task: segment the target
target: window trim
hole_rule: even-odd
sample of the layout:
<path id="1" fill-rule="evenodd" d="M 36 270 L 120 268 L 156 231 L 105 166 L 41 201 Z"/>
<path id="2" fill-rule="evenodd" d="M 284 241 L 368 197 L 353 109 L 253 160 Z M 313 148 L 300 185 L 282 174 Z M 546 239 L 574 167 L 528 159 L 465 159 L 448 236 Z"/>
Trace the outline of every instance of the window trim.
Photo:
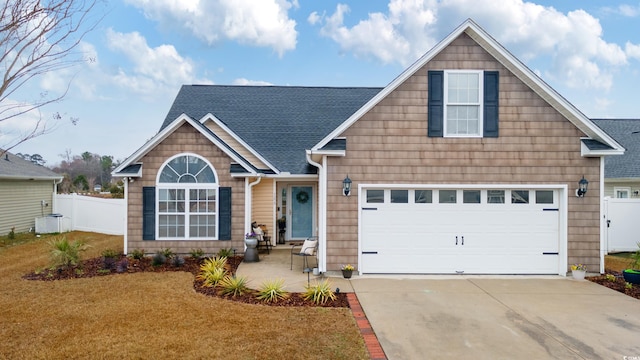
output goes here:
<path id="1" fill-rule="evenodd" d="M 443 137 L 462 138 L 480 138 L 484 137 L 484 71 L 480 70 L 444 70 L 443 89 L 443 117 L 442 121 L 443 131 Z M 478 106 L 478 130 L 477 134 L 450 134 L 448 128 L 448 105 L 459 105 L 463 106 L 467 105 Z M 449 90 L 448 92 L 449 78 L 449 74 L 477 74 L 478 78 L 478 103 L 460 103 L 450 104 L 449 101 Z"/>
<path id="2" fill-rule="evenodd" d="M 618 192 L 626 192 L 627 196 L 626 198 L 631 198 L 631 188 L 629 187 L 614 187 L 614 197 L 617 198 L 623 198 L 624 200 L 624 197 L 618 197 Z"/>
<path id="3" fill-rule="evenodd" d="M 156 192 L 155 207 L 155 239 L 161 241 L 190 241 L 219 240 L 220 228 L 220 189 L 219 178 L 214 166 L 205 158 L 199 155 L 192 153 L 180 153 L 166 159 L 164 163 L 159 167 L 156 175 L 155 194 Z M 160 215 L 175 215 L 178 213 L 161 213 L 159 208 L 160 206 L 160 191 L 168 189 L 180 189 L 185 191 L 185 212 L 183 214 L 184 218 L 185 236 L 181 237 L 160 237 Z M 210 212 L 205 213 L 189 212 L 190 190 L 215 190 L 215 234 L 211 237 L 191 237 L 189 232 L 190 228 L 190 215 L 210 215 Z M 212 170 L 215 182 L 207 183 L 191 183 L 187 182 L 183 183 L 179 182 L 172 183 L 160 182 L 160 177 L 165 167 L 173 160 L 185 156 L 196 157 L 202 161 Z"/>

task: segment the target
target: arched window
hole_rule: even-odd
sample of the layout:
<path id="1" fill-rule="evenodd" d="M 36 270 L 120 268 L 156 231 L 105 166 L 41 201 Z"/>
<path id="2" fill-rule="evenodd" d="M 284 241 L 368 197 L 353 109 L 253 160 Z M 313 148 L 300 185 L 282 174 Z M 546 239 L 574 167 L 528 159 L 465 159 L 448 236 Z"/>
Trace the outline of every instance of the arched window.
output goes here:
<path id="1" fill-rule="evenodd" d="M 194 154 L 182 154 L 168 160 L 161 168 L 157 180 L 157 238 L 169 240 L 194 239 L 217 239 L 218 211 L 218 186 L 216 174 L 208 161 Z"/>

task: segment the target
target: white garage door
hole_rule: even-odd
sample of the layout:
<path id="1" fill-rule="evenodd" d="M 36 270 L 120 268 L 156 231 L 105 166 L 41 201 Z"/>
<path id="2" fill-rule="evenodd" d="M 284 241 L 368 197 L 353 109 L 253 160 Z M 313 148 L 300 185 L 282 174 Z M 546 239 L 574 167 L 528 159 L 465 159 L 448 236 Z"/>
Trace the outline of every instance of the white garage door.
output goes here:
<path id="1" fill-rule="evenodd" d="M 412 274 L 443 273 L 490 274 L 557 274 L 559 266 L 559 189 L 413 189 L 409 188 L 375 189 L 363 188 L 361 196 L 361 257 L 360 270 L 364 273 L 399 273 Z"/>

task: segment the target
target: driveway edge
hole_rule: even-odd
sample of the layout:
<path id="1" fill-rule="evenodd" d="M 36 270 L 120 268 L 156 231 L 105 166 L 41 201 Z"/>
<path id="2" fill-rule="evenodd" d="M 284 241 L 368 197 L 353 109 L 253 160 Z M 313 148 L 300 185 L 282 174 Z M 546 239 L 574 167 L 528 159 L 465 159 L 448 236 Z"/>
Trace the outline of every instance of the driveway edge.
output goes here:
<path id="1" fill-rule="evenodd" d="M 355 293 L 348 293 L 347 297 L 350 309 L 355 319 L 368 351 L 370 355 L 370 360 L 388 360 L 365 314 Z"/>

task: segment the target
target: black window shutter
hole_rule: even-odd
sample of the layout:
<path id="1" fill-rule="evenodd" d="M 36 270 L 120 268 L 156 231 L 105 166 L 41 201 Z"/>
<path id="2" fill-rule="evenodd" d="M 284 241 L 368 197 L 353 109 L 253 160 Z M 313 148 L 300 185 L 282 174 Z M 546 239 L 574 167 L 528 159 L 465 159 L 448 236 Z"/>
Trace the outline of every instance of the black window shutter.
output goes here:
<path id="1" fill-rule="evenodd" d="M 155 200 L 156 196 L 155 187 L 143 187 L 142 201 L 143 203 L 143 218 L 142 225 L 143 229 L 142 240 L 155 240 Z"/>
<path id="2" fill-rule="evenodd" d="M 484 123 L 483 125 L 484 131 L 483 137 L 498 137 L 499 131 L 499 71 L 485 71 L 484 74 Z"/>
<path id="3" fill-rule="evenodd" d="M 219 187 L 219 240 L 231 240 L 231 193 L 232 187 Z"/>
<path id="4" fill-rule="evenodd" d="M 444 92 L 444 71 L 428 71 L 428 137 L 443 137 Z"/>

